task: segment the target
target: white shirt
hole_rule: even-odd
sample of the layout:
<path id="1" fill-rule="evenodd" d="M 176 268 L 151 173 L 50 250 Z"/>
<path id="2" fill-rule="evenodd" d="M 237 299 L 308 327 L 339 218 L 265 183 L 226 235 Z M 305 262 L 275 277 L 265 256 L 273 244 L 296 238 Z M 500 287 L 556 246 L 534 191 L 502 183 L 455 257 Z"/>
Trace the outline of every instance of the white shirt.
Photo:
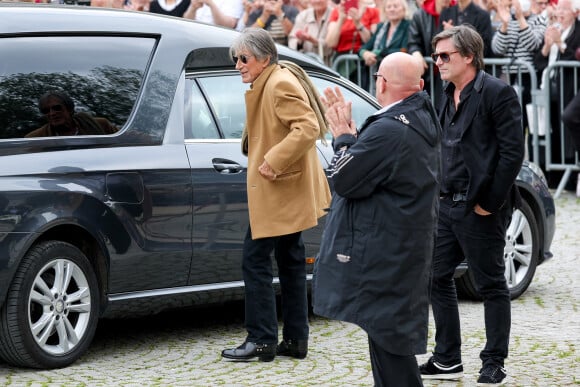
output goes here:
<path id="1" fill-rule="evenodd" d="M 241 0 L 214 0 L 215 5 L 219 8 L 224 15 L 229 16 L 238 20 L 243 13 L 243 5 Z M 216 24 L 215 23 L 211 10 L 209 6 L 204 4 L 202 7 L 197 10 L 195 20 L 196 20 L 212 24 Z"/>

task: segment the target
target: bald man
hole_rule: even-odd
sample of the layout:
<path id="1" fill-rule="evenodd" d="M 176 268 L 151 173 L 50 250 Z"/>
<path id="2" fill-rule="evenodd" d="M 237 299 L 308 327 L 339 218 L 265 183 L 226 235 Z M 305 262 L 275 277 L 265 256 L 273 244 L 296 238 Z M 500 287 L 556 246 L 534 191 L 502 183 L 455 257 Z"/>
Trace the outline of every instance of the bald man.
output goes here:
<path id="1" fill-rule="evenodd" d="M 376 96 L 382 108 L 366 120 L 358 131 L 351 115 L 351 102 L 346 102 L 338 89 L 325 89 L 326 116 L 334 138 L 333 146 L 335 154 L 327 173 L 335 189 L 322 240 L 313 280 L 314 312 L 319 315 L 357 324 L 368 333 L 371 366 L 376 386 L 423 386 L 415 355 L 426 352 L 428 321 L 428 290 L 439 196 L 439 166 L 440 128 L 428 94 L 423 91 L 422 64 L 411 55 L 398 52 L 384 58 L 376 75 Z"/>

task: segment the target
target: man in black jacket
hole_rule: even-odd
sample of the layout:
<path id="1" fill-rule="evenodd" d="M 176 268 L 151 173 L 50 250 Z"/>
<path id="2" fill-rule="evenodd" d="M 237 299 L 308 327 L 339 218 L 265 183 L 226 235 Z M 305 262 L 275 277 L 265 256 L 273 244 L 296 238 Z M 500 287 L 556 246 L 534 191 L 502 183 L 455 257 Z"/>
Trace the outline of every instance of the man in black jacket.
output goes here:
<path id="1" fill-rule="evenodd" d="M 368 118 L 358 132 L 351 118 L 351 104 L 344 101 L 340 92 L 327 89 L 325 93 L 328 108 L 326 115 L 333 135 L 335 155 L 327 172 L 335 190 L 323 235 L 313 281 L 314 312 L 320 315 L 357 324 L 368 333 L 371 362 L 375 386 L 414 387 L 423 386 L 415 355 L 426 352 L 428 320 L 428 289 L 437 213 L 438 195 L 440 128 L 430 100 L 423 88 L 421 63 L 409 54 L 399 52 L 388 55 L 382 62 L 376 75 L 376 97 L 383 108 Z"/>
<path id="2" fill-rule="evenodd" d="M 468 24 L 474 27 L 482 37 L 484 44 L 484 57 L 488 58 L 493 56 L 493 53 L 491 49 L 491 42 L 493 34 L 491 20 L 489 12 L 477 5 L 471 0 L 458 0 L 457 4 L 446 8 L 441 11 L 440 18 L 441 25 L 439 31 L 451 28 L 463 24 Z"/>
<path id="3" fill-rule="evenodd" d="M 504 274 L 505 268 L 503 257 L 506 227 L 511 216 L 513 206 L 517 206 L 520 199 L 514 183 L 523 161 L 524 145 L 521 123 L 521 108 L 516 94 L 512 87 L 483 71 L 483 39 L 472 27 L 461 25 L 441 32 L 433 38 L 433 60 L 439 68 L 442 80 L 448 81 L 439 117 L 443 129 L 442 144 L 442 173 L 440 206 L 436 245 L 434 254 L 431 299 L 436 331 L 434 355 L 420 367 L 423 379 L 459 379 L 463 374 L 460 327 L 457 297 L 453 279 L 456 266 L 466 258 L 478 290 L 484 300 L 485 322 L 487 343 L 480 355 L 482 365 L 477 385 L 498 386 L 505 377 L 504 360 L 508 354 L 509 335 L 511 323 L 510 310 L 510 295 Z"/>

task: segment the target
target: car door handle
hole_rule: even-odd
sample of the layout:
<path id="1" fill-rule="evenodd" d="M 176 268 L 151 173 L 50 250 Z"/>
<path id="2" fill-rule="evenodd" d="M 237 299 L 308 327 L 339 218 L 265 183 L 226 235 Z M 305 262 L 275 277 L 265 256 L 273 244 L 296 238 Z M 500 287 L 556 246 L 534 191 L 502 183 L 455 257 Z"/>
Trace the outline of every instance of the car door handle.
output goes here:
<path id="1" fill-rule="evenodd" d="M 215 159 L 212 161 L 215 169 L 222 174 L 239 173 L 243 170 L 243 166 L 235 162 L 227 160 L 219 159 Z"/>

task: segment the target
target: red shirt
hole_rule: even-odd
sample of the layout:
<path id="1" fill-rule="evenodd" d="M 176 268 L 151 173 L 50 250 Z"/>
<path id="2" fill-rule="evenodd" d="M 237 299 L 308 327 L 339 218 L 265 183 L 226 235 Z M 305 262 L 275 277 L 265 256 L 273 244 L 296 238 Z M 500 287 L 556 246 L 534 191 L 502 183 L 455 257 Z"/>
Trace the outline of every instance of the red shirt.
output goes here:
<path id="1" fill-rule="evenodd" d="M 352 53 L 357 53 L 362 45 L 362 43 L 359 32 L 356 27 L 352 19 L 347 17 L 342 26 L 338 43 L 335 49 L 337 53 L 349 53 L 352 49 Z M 367 7 L 361 18 L 361 24 L 370 30 L 371 25 L 379 24 L 380 20 L 380 14 L 378 9 L 374 7 Z M 333 9 L 329 18 L 329 22 L 337 21 L 339 15 L 338 8 Z"/>

